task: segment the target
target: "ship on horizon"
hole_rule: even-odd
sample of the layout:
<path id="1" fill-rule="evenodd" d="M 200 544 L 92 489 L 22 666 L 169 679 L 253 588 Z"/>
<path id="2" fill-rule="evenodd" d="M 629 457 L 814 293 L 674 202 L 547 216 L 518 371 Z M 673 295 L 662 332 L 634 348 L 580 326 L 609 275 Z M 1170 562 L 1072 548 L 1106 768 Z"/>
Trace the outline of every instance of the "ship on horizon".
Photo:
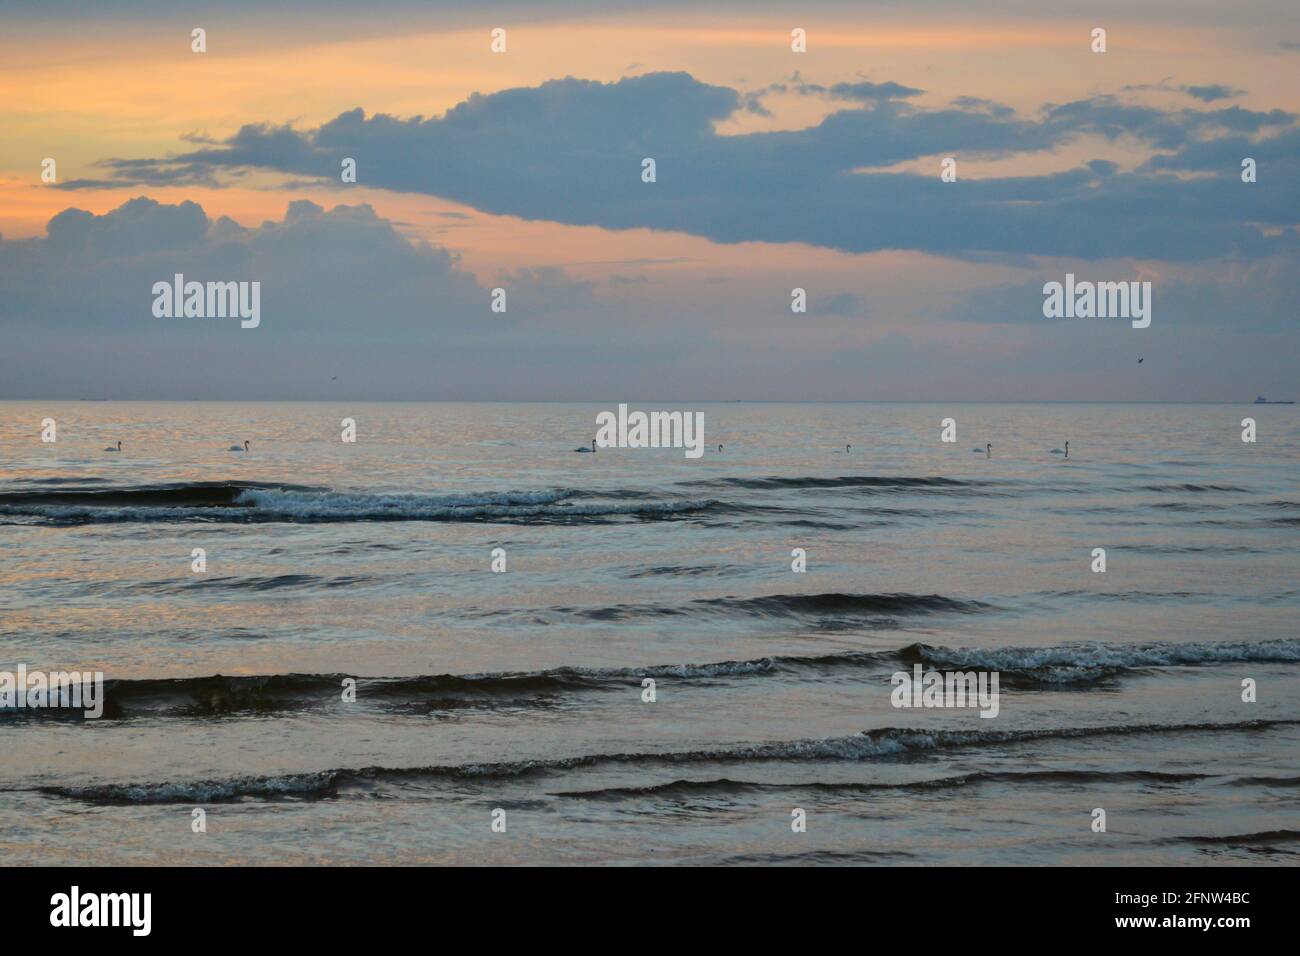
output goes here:
<path id="1" fill-rule="evenodd" d="M 1259 396 L 1255 399 L 1253 404 L 1295 404 L 1295 402 L 1286 400 L 1278 401 L 1269 401 L 1263 396 Z"/>

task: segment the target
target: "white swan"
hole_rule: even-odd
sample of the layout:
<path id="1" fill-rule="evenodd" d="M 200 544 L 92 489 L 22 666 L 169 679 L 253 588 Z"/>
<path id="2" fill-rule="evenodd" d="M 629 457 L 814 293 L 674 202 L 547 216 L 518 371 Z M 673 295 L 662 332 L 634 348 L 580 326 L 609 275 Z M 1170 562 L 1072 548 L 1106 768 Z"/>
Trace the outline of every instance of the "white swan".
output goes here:
<path id="1" fill-rule="evenodd" d="M 584 446 L 572 450 L 577 453 L 596 453 L 596 440 L 593 438 L 590 449 Z"/>
<path id="2" fill-rule="evenodd" d="M 122 445 L 121 441 L 117 441 L 116 447 L 108 446 L 102 450 L 106 452 L 120 452 Z"/>
<path id="3" fill-rule="evenodd" d="M 1063 455 L 1068 459 L 1069 451 L 1069 441 L 1065 442 L 1065 446 L 1064 450 L 1057 448 L 1052 449 L 1050 452 L 1052 454 L 1059 454 Z"/>
<path id="4" fill-rule="evenodd" d="M 249 441 L 245 440 L 242 446 L 238 445 L 233 445 L 229 447 L 228 451 L 235 452 L 244 452 L 249 450 Z"/>

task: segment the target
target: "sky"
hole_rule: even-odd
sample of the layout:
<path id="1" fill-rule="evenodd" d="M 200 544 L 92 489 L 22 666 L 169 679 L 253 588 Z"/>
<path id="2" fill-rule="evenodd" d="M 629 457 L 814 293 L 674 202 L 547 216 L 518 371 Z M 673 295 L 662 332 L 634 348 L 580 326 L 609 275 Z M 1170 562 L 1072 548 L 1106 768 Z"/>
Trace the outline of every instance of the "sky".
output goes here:
<path id="1" fill-rule="evenodd" d="M 5 0 L 0 40 L 0 398 L 672 401 L 1240 401 L 1300 397 L 1300 184 L 1300 27 L 1292 2 L 985 2 L 637 3 L 614 0 L 457 4 L 411 0 L 254 2 Z M 1069 274 L 1081 281 L 1151 283 L 1151 326 L 1136 330 L 1126 318 L 1045 318 L 1043 286 Z M 261 321 L 155 316 L 153 286 L 180 273 L 189 281 L 260 282 Z M 793 289 L 805 289 L 807 311 L 792 311 Z M 192 51 L 193 29 L 205 30 L 206 52 Z M 344 160 L 355 160 L 356 182 L 341 181 Z M 1095 28 L 1106 30 L 1106 52 L 1093 52 Z M 1244 158 L 1254 159 L 1255 182 L 1242 182 Z M 793 30 L 805 31 L 806 51 L 792 50 Z"/>

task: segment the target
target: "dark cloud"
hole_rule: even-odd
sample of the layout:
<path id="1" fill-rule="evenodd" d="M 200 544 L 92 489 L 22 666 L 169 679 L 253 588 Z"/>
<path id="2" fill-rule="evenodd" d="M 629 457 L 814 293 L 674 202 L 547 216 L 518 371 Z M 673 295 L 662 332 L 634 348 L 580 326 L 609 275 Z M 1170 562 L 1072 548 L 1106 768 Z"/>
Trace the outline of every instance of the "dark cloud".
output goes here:
<path id="1" fill-rule="evenodd" d="M 1242 95 L 1247 91 L 1221 84 L 1191 85 L 1173 85 L 1166 81 L 1160 83 L 1128 85 L 1122 88 L 1125 92 L 1157 91 L 1183 94 L 1206 103 L 1224 99 L 1231 99 Z"/>
<path id="2" fill-rule="evenodd" d="M 604 83 L 569 78 L 469 98 L 438 118 L 400 118 L 353 109 L 312 130 L 265 124 L 246 125 L 222 143 L 162 160 L 113 161 L 125 183 L 259 169 L 337 181 L 341 160 L 354 157 L 363 185 L 442 196 L 491 213 L 616 229 L 643 227 L 688 232 L 717 241 L 803 242 L 855 252 L 901 247 L 950 255 L 974 252 L 1094 257 L 1127 256 L 1179 259 L 1257 252 L 1281 241 L 1263 234 L 1258 223 L 1291 224 L 1300 199 L 1294 176 L 1261 181 L 1249 196 L 1234 188 L 1239 162 L 1223 162 L 1210 182 L 1190 183 L 1166 173 L 1251 136 L 1258 151 L 1296 158 L 1296 115 L 1283 111 L 1159 109 L 1104 96 L 1046 107 L 1037 119 L 1024 119 L 985 101 L 960 100 L 948 109 L 923 109 L 897 98 L 917 92 L 897 84 L 849 84 L 868 105 L 834 112 L 810 129 L 723 136 L 713 126 L 743 107 L 742 94 L 677 73 L 656 73 Z M 1134 139 L 1162 155 L 1134 174 L 1098 166 L 1063 173 L 943 184 L 934 176 L 870 171 L 923 156 L 1002 157 L 1059 147 L 1085 135 Z M 642 157 L 657 160 L 657 183 L 641 182 Z"/>
<path id="3" fill-rule="evenodd" d="M 837 83 L 829 86 L 805 81 L 797 70 L 788 80 L 771 84 L 760 89 L 747 92 L 741 96 L 741 105 L 746 111 L 765 116 L 772 116 L 771 111 L 761 102 L 765 97 L 775 94 L 793 94 L 824 97 L 830 100 L 855 101 L 866 104 L 875 104 L 892 100 L 905 99 L 923 94 L 923 90 L 904 86 L 893 82 L 876 83 L 867 81 Z"/>
<path id="4" fill-rule="evenodd" d="M 1189 143 L 1175 153 L 1156 155 L 1141 167 L 1146 170 L 1173 170 L 1225 174 L 1231 183 L 1244 186 L 1240 181 L 1241 159 L 1253 157 L 1261 168 L 1258 182 L 1247 187 L 1252 188 L 1267 181 L 1281 187 L 1270 191 L 1270 195 L 1283 202 L 1271 211 L 1259 207 L 1265 203 L 1250 201 L 1256 194 L 1244 194 L 1238 188 L 1237 195 L 1251 215 L 1264 216 L 1262 220 L 1282 225 L 1294 224 L 1300 217 L 1295 191 L 1286 187 L 1300 152 L 1300 129 L 1291 129 L 1276 136 L 1260 139 L 1253 139 L 1240 135 L 1231 135 Z"/>
<path id="5" fill-rule="evenodd" d="M 1183 91 L 1195 98 L 1205 102 L 1212 102 L 1216 100 L 1233 98 L 1242 95 L 1245 91 L 1220 84 L 1213 84 L 1200 86 L 1194 85 L 1181 87 Z"/>
<path id="6" fill-rule="evenodd" d="M 1216 330 L 1248 337 L 1241 347 L 1248 347 L 1249 337 L 1273 333 L 1292 333 L 1296 327 L 1295 303 L 1300 295 L 1300 272 L 1295 271 L 1292 257 L 1276 256 L 1250 263 L 1224 262 L 1202 271 L 1196 266 L 1153 279 L 1151 329 L 1191 338 Z M 1008 324 L 1047 329 L 1060 324 L 1091 325 L 1109 335 L 1131 333 L 1129 323 L 1121 319 L 1045 319 L 1042 312 L 1045 282 L 1063 282 L 1066 271 L 1074 273 L 1078 282 L 1112 282 L 1148 279 L 1128 265 L 1114 262 L 1046 268 L 1041 262 L 1033 265 L 1033 275 L 1018 282 L 991 288 L 964 296 L 960 303 L 933 312 L 932 317 L 987 324 Z M 1294 341 L 1289 347 L 1291 358 L 1297 357 Z"/>
<path id="7" fill-rule="evenodd" d="M 475 362 L 484 375 L 505 364 L 514 369 L 579 335 L 565 322 L 570 312 L 591 312 L 591 287 L 553 269 L 521 270 L 499 281 L 509 297 L 506 314 L 490 312 L 491 289 L 460 268 L 456 256 L 444 248 L 407 240 L 367 205 L 324 208 L 305 199 L 289 203 L 283 219 L 248 229 L 227 218 L 211 219 L 196 202 L 168 205 L 140 196 L 103 215 L 69 208 L 49 220 L 46 238 L 0 241 L 0 333 L 7 345 L 0 356 L 0 392 L 9 395 L 135 395 L 141 397 L 321 397 L 320 384 L 344 367 L 373 394 L 416 394 L 441 382 L 473 379 Z M 261 282 L 261 326 L 244 330 L 235 318 L 157 318 L 152 313 L 154 282 L 171 282 L 177 272 L 188 281 Z"/>
<path id="8" fill-rule="evenodd" d="M 54 184 L 54 188 L 72 191 L 101 188 L 119 188 L 125 184 L 136 186 L 172 186 L 176 185 L 199 186 L 214 188 L 222 185 L 213 169 L 204 163 L 183 163 L 179 162 L 131 159 L 106 159 L 96 163 L 96 167 L 108 169 L 114 179 L 94 179 L 82 178 Z M 227 170 L 227 176 L 237 177 L 244 175 L 244 169 Z"/>
<path id="9" fill-rule="evenodd" d="M 1041 283 L 1070 270 L 1083 277 L 1117 280 L 1139 277 L 1132 263 L 1054 264 L 1017 255 L 962 253 L 990 270 L 1015 267 L 1014 275 L 961 293 L 946 280 L 951 264 L 920 261 L 930 272 L 909 278 L 800 275 L 807 263 L 757 274 L 700 276 L 695 283 L 665 271 L 622 271 L 671 265 L 680 259 L 604 260 L 617 271 L 595 286 L 552 268 L 525 269 L 500 278 L 476 279 L 445 248 L 408 240 L 368 207 L 291 202 L 282 217 L 251 228 L 209 214 L 196 203 L 162 204 L 142 196 L 102 216 L 71 208 L 52 218 L 44 238 L 0 242 L 0 397 L 103 397 L 157 399 L 487 399 L 608 400 L 610 395 L 842 399 L 922 397 L 947 389 L 981 398 L 1133 395 L 1128 352 L 1139 344 L 1170 367 L 1207 366 L 1191 387 L 1175 376 L 1163 398 L 1216 397 L 1282 390 L 1295 365 L 1294 304 L 1300 293 L 1293 255 L 1159 268 L 1152 329 L 1137 333 L 1122 322 L 1051 321 L 1041 318 Z M 261 326 L 244 330 L 232 319 L 160 319 L 152 316 L 152 285 L 180 272 L 190 281 L 261 281 Z M 790 314 L 790 289 L 807 289 L 808 313 Z M 493 286 L 507 291 L 507 313 L 489 310 Z M 1086 386 L 1067 393 L 1057 387 L 1066 373 Z M 1080 189 L 1096 181 L 1093 173 L 1072 173 Z"/>

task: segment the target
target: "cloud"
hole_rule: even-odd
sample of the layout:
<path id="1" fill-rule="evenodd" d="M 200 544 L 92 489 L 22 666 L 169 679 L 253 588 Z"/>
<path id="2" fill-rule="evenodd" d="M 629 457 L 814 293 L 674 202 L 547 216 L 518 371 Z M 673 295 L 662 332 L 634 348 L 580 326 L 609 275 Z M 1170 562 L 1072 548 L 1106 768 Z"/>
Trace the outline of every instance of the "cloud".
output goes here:
<path id="1" fill-rule="evenodd" d="M 797 70 L 787 82 L 772 84 L 758 93 L 794 93 L 811 96 L 825 96 L 833 99 L 850 100 L 871 103 L 895 99 L 905 99 L 921 95 L 925 90 L 908 87 L 891 81 L 880 83 L 865 81 L 835 83 L 829 86 L 805 81 Z"/>
<path id="2" fill-rule="evenodd" d="M 860 314 L 865 311 L 865 303 L 861 296 L 851 293 L 838 293 L 812 302 L 811 307 L 817 314 L 840 316 L 851 316 Z"/>
<path id="3" fill-rule="evenodd" d="M 826 88 L 862 100 L 862 106 L 834 111 L 813 128 L 721 136 L 714 126 L 745 106 L 745 98 L 733 89 L 703 83 L 685 73 L 654 73 L 606 83 L 569 78 L 469 98 L 437 118 L 401 118 L 353 109 L 312 130 L 266 124 L 247 124 L 220 144 L 172 157 L 111 166 L 123 180 L 267 170 L 337 182 L 341 160 L 355 158 L 359 180 L 368 186 L 440 196 L 492 213 L 615 229 L 642 227 L 691 233 L 721 242 L 802 242 L 853 252 L 903 248 L 952 255 L 983 253 L 1183 259 L 1258 252 L 1293 241 L 1268 236 L 1259 224 L 1290 225 L 1300 194 L 1290 176 L 1261 181 L 1248 197 L 1235 188 L 1238 162 L 1217 167 L 1212 181 L 1195 185 L 1167 173 L 1183 160 L 1244 137 L 1296 160 L 1296 115 L 1283 111 L 1160 109 L 1105 96 L 1044 107 L 1039 117 L 1029 120 L 982 100 L 958 100 L 948 109 L 924 109 L 900 99 L 920 92 L 894 83 L 840 84 Z M 1005 157 L 1058 148 L 1086 136 L 1133 140 L 1161 158 L 1127 175 L 1088 167 L 1062 173 L 940 183 L 937 165 L 933 176 L 884 171 L 891 165 L 932 156 Z M 642 158 L 656 159 L 657 183 L 640 181 Z"/>
<path id="4" fill-rule="evenodd" d="M 970 111 L 983 111 L 1002 118 L 1013 117 L 1015 112 L 1012 108 L 988 99 L 969 96 L 962 96 L 953 99 L 952 104 L 961 110 Z"/>
<path id="5" fill-rule="evenodd" d="M 1136 84 L 1123 87 L 1124 92 L 1155 91 L 1181 93 L 1203 102 L 1212 102 L 1223 99 L 1231 99 L 1242 95 L 1247 91 L 1221 84 L 1191 85 L 1174 85 L 1167 82 L 1152 84 Z"/>
<path id="6" fill-rule="evenodd" d="M 509 294 L 506 314 L 490 312 L 491 290 L 462 268 L 450 250 L 406 239 L 367 205 L 325 208 L 305 200 L 289 202 L 284 217 L 249 229 L 227 218 L 213 219 L 194 201 L 170 205 L 140 196 L 103 215 L 70 208 L 50 219 L 45 238 L 0 241 L 0 332 L 6 344 L 0 359 L 0 390 L 12 395 L 109 393 L 153 397 L 320 397 L 322 384 L 346 368 L 345 381 L 364 382 L 372 394 L 416 394 L 441 378 L 461 383 L 529 358 L 512 347 L 526 341 L 538 357 L 577 334 L 565 324 L 568 313 L 591 309 L 591 287 L 552 269 L 522 270 L 499 281 Z M 177 272 L 190 281 L 260 281 L 261 326 L 248 330 L 232 319 L 158 319 L 152 313 L 154 282 L 171 282 Z"/>
<path id="7" fill-rule="evenodd" d="M 1204 102 L 1210 102 L 1221 99 L 1229 99 L 1242 95 L 1245 91 L 1220 84 L 1183 86 L 1181 89 L 1189 95 Z"/>
<path id="8" fill-rule="evenodd" d="M 1300 277 L 1290 256 L 1277 256 L 1248 263 L 1234 261 L 1153 268 L 1121 260 L 1083 264 L 1035 263 L 1033 277 L 976 291 L 934 311 L 931 317 L 987 324 L 1004 324 L 1049 329 L 1062 323 L 1093 327 L 1100 335 L 1113 336 L 1129 329 L 1127 321 L 1110 319 L 1045 320 L 1042 313 L 1044 282 L 1063 282 L 1066 272 L 1074 273 L 1078 282 L 1152 281 L 1153 329 L 1192 339 L 1215 330 L 1246 337 L 1240 347 L 1249 347 L 1250 338 L 1268 334 L 1295 334 L 1295 303 L 1300 297 Z M 1289 351 L 1294 358 L 1296 347 L 1293 343 Z"/>
<path id="9" fill-rule="evenodd" d="M 970 255 L 965 263 L 917 255 L 866 257 L 791 255 L 789 269 L 699 271 L 699 256 L 602 259 L 614 272 L 592 283 L 551 268 L 525 269 L 488 281 L 466 272 L 452 250 L 409 240 L 369 207 L 291 201 L 282 217 L 248 228 L 191 202 L 164 204 L 141 196 L 101 216 L 71 208 L 52 218 L 42 239 L 0 240 L 0 398 L 99 397 L 158 399 L 411 399 L 588 400 L 1014 398 L 1215 398 L 1286 390 L 1296 359 L 1293 304 L 1300 294 L 1292 257 L 1171 265 L 1112 261 L 1079 265 L 1020 256 Z M 1156 276 L 1154 330 L 1147 339 L 1120 322 L 1042 320 L 1041 283 L 1068 270 L 1106 280 Z M 181 272 L 190 281 L 261 281 L 261 326 L 255 330 L 228 319 L 155 319 L 152 285 Z M 1167 370 L 1196 367 L 1194 385 L 1174 374 L 1157 394 L 1131 379 L 1127 351 L 1140 345 Z M 808 313 L 791 314 L 790 289 L 807 288 Z M 490 312 L 492 286 L 507 290 L 508 312 Z"/>

